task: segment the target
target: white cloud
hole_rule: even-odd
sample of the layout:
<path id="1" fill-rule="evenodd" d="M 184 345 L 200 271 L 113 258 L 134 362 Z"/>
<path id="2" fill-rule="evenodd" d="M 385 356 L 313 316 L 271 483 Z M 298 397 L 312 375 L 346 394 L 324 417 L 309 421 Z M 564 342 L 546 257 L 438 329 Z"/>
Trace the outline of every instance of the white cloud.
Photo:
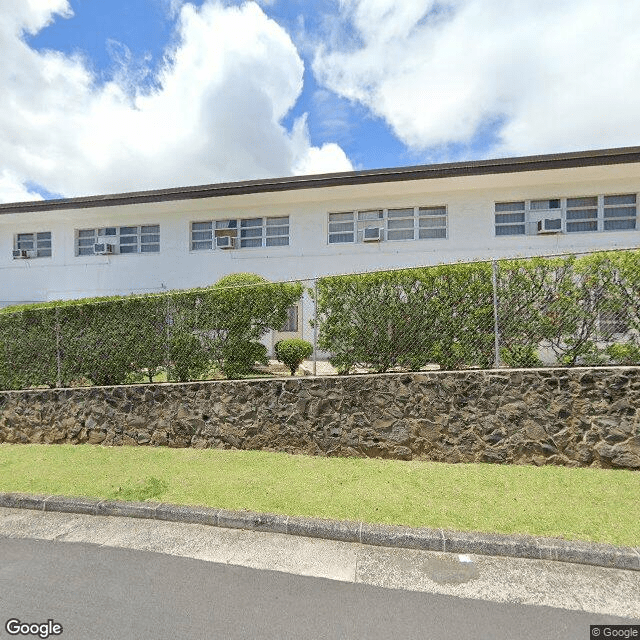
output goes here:
<path id="1" fill-rule="evenodd" d="M 352 165 L 337 145 L 311 146 L 304 118 L 289 131 L 281 123 L 298 98 L 302 89 L 303 63 L 287 33 L 254 2 L 231 8 L 212 0 L 197 9 L 188 2 L 179 6 L 177 46 L 167 53 L 163 67 L 155 79 L 155 89 L 144 94 L 135 82 L 144 80 L 145 68 L 128 68 L 128 50 L 121 48 L 121 71 L 112 82 L 99 86 L 82 59 L 55 52 L 35 52 L 19 36 L 22 31 L 37 32 L 57 14 L 70 16 L 67 1 L 11 0 L 20 10 L 0 13 L 0 133 L 0 167 L 58 194 L 75 195 L 286 175 L 302 170 L 312 172 L 348 170 Z M 12 201 L 15 189 L 4 190 L 0 181 L 0 201 Z"/>
<path id="2" fill-rule="evenodd" d="M 35 200 L 41 200 L 42 196 L 30 190 L 24 185 L 25 180 L 20 178 L 8 170 L 0 170 L 0 196 L 4 197 L 6 202 L 15 202 Z"/>
<path id="3" fill-rule="evenodd" d="M 521 0 L 513 3 L 500 0 L 455 0 L 444 4 L 435 0 L 340 0 L 341 18 L 326 45 L 318 46 L 313 71 L 325 86 L 349 99 L 361 103 L 386 120 L 398 137 L 414 149 L 469 143 L 486 127 L 499 122 L 491 153 L 530 153 L 640 144 L 640 51 L 636 35 L 640 27 L 640 3 L 630 0 Z"/>

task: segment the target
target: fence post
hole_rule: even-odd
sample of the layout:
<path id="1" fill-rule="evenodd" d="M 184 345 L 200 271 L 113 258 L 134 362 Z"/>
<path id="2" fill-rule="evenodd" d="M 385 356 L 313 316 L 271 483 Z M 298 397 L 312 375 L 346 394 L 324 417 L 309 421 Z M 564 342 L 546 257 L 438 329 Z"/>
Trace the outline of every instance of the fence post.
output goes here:
<path id="1" fill-rule="evenodd" d="M 55 323 L 56 345 L 56 352 L 57 374 L 56 387 L 61 388 L 62 387 L 61 364 L 61 355 L 60 348 L 61 336 L 59 316 L 59 307 L 55 307 Z"/>
<path id="2" fill-rule="evenodd" d="M 317 345 L 318 323 L 318 316 L 317 311 L 318 307 L 317 300 L 317 277 L 314 280 L 314 320 L 313 324 L 314 328 L 313 343 L 313 376 L 317 375 Z"/>
<path id="3" fill-rule="evenodd" d="M 498 265 L 497 261 L 493 260 L 492 263 L 492 277 L 493 299 L 494 330 L 494 368 L 501 368 L 500 358 L 499 322 L 498 309 L 498 296 L 497 287 Z"/>

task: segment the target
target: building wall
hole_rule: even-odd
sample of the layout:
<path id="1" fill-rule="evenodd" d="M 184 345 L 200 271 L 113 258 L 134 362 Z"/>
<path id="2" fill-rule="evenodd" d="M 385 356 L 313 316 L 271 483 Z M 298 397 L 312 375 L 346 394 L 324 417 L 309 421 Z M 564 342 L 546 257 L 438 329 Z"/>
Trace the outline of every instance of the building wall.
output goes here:
<path id="1" fill-rule="evenodd" d="M 500 201 L 640 192 L 640 167 L 633 164 L 615 165 L 441 179 L 394 182 L 188 200 L 31 213 L 9 213 L 0 215 L 0 304 L 106 295 L 127 294 L 211 285 L 229 272 L 255 272 L 271 280 L 310 278 L 321 275 L 423 265 L 469 260 L 639 246 L 640 231 L 593 232 L 546 236 L 494 236 L 494 203 Z M 448 239 L 355 244 L 328 244 L 328 213 L 360 209 L 444 205 L 448 207 Z M 190 222 L 214 219 L 289 215 L 290 219 L 290 247 L 190 252 Z M 75 257 L 75 229 L 160 223 L 161 253 Z M 53 253 L 51 258 L 12 260 L 14 233 L 52 231 Z"/>

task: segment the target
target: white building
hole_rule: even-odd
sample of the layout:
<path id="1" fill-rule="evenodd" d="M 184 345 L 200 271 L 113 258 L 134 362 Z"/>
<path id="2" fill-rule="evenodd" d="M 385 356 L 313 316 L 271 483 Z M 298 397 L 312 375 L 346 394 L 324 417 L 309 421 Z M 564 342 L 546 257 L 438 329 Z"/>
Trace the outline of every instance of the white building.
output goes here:
<path id="1" fill-rule="evenodd" d="M 158 291 L 211 285 L 224 275 L 237 272 L 254 272 L 272 281 L 467 260 L 640 246 L 640 228 L 637 221 L 637 204 L 640 191 L 640 147 L 263 180 L 110 195 L 0 205 L 0 306 L 22 302 Z"/>

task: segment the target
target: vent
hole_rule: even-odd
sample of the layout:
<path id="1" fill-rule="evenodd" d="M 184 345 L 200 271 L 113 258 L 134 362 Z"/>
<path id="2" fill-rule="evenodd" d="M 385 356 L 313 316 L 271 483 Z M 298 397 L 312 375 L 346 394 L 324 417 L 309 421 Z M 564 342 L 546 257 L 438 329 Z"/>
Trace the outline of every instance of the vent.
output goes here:
<path id="1" fill-rule="evenodd" d="M 216 236 L 216 244 L 217 248 L 224 249 L 231 249 L 235 248 L 235 244 L 236 238 L 229 236 Z"/>
<path id="2" fill-rule="evenodd" d="M 30 257 L 29 252 L 25 250 L 13 250 L 12 255 L 14 259 L 26 259 Z"/>
<path id="3" fill-rule="evenodd" d="M 545 219 L 538 221 L 537 226 L 537 234 L 557 234 L 562 232 L 562 223 L 561 218 L 555 218 L 551 219 Z"/>
<path id="4" fill-rule="evenodd" d="M 114 253 L 114 245 L 106 243 L 95 243 L 94 246 L 94 253 L 97 255 L 108 255 Z"/>
<path id="5" fill-rule="evenodd" d="M 382 229 L 379 227 L 366 227 L 363 231 L 363 242 L 380 242 L 382 238 Z"/>

